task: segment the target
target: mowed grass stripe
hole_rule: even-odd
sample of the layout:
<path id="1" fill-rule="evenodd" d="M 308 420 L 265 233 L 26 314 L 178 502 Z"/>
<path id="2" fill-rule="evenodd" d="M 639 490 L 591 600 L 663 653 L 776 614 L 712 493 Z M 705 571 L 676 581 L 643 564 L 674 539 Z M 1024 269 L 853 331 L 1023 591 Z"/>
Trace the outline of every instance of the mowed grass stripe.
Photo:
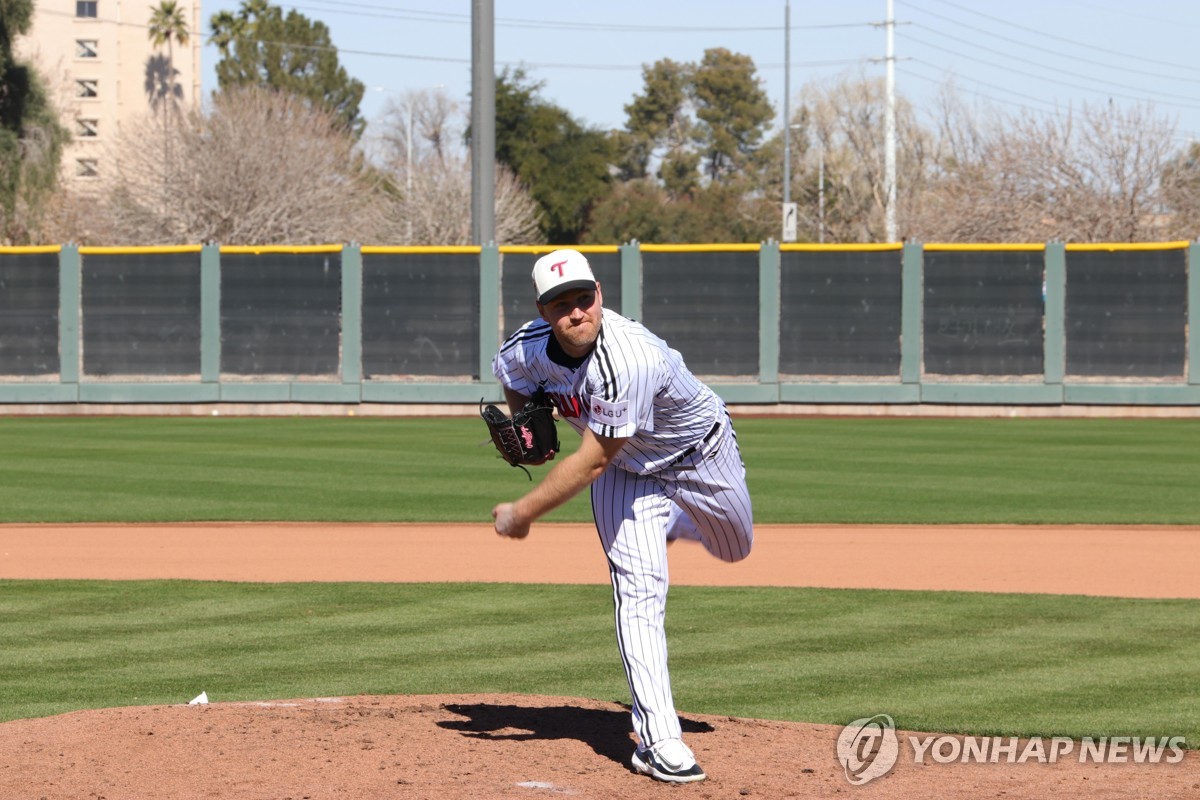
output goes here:
<path id="1" fill-rule="evenodd" d="M 479 420 L 468 418 L 0 418 L 0 522 L 320 521 L 487 522 L 491 506 L 528 490 L 524 474 L 499 461 Z M 740 446 L 747 466 L 757 521 L 765 523 L 985 523 L 1200 524 L 1200 424 L 1187 419 L 744 419 L 737 420 Z M 586 493 L 546 517 L 553 521 L 591 521 Z M 559 424 L 567 453 L 579 438 Z"/>
<path id="2" fill-rule="evenodd" d="M 612 634 L 611 597 L 607 587 L 492 584 L 246 584 L 179 581 L 9 581 L 0 586 L 0 719 L 46 715 L 80 708 L 184 702 L 204 689 L 216 701 L 357 694 L 513 692 L 628 700 Z M 680 708 L 695 712 L 839 724 L 872 713 L 888 713 L 909 729 L 1007 735 L 1184 735 L 1193 746 L 1200 738 L 1200 601 L 1144 600 L 1066 596 L 764 588 L 672 588 L 668 621 L 675 695 Z"/>

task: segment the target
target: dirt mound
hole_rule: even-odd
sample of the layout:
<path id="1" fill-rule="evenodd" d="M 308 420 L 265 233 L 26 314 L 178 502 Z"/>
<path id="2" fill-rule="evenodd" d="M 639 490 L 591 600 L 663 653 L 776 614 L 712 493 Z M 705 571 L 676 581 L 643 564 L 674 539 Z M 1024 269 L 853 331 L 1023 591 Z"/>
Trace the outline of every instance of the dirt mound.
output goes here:
<path id="1" fill-rule="evenodd" d="M 849 784 L 835 755 L 839 727 L 683 714 L 684 734 L 710 776 L 708 782 L 673 788 L 634 774 L 628 764 L 633 745 L 627 708 L 618 704 L 573 698 L 496 695 L 359 697 L 119 708 L 76 712 L 48 718 L 11 721 L 0 726 L 0 797 L 21 800 L 175 798 L 296 798 L 435 798 L 439 800 L 558 797 L 590 798 L 735 797 L 781 798 L 796 797 L 927 798 L 967 797 L 1042 798 L 1195 797 L 1200 790 L 1200 762 L 1192 752 L 1178 764 L 1082 764 L 1067 759 L 1054 764 L 965 764 L 915 763 L 903 752 L 893 772 L 861 787 Z"/>

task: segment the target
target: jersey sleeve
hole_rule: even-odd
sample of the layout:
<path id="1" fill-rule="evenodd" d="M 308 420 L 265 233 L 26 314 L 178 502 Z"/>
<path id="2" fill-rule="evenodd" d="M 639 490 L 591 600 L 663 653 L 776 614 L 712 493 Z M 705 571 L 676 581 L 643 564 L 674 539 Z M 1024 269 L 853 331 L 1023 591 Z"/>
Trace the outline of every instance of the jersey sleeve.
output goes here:
<path id="1" fill-rule="evenodd" d="M 528 353 L 525 344 L 525 339 L 522 335 L 527 328 L 523 327 L 505 342 L 494 357 L 492 363 L 492 373 L 502 385 L 519 393 L 529 396 L 536 390 L 536 381 L 531 379 L 526 365 Z"/>

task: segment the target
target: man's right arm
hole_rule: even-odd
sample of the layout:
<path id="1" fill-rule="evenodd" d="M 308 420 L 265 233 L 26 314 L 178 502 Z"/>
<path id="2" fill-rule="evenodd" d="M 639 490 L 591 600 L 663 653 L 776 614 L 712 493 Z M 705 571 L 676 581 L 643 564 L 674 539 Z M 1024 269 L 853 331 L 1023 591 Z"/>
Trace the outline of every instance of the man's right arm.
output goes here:
<path id="1" fill-rule="evenodd" d="M 579 448 L 560 462 L 529 492 L 515 502 L 498 504 L 492 511 L 497 534 L 514 538 L 525 538 L 533 521 L 566 502 L 592 483 L 603 473 L 627 440 L 623 438 L 617 439 L 598 436 L 589 428 L 585 428 Z"/>

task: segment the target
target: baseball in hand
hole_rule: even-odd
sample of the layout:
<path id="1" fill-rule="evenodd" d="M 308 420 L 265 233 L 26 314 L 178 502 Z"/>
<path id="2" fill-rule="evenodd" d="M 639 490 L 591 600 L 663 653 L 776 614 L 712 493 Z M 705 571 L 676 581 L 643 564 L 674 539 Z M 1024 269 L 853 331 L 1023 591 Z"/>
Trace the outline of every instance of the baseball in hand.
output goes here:
<path id="1" fill-rule="evenodd" d="M 531 523 L 518 521 L 513 503 L 503 503 L 493 507 L 492 514 L 495 522 L 494 526 L 496 531 L 499 535 L 514 538 L 524 538 L 528 535 Z"/>

